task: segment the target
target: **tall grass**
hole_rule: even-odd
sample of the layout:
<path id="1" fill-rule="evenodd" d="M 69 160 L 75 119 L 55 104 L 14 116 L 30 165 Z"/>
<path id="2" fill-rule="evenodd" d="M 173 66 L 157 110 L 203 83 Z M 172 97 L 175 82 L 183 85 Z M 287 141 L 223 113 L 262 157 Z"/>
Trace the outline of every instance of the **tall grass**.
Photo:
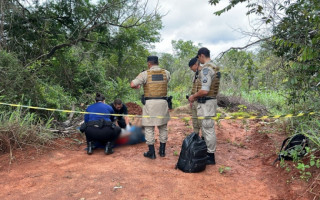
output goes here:
<path id="1" fill-rule="evenodd" d="M 242 98 L 251 103 L 256 103 L 264 105 L 270 113 L 275 114 L 285 114 L 286 110 L 287 110 L 286 105 L 286 99 L 284 95 L 280 92 L 274 91 L 272 91 L 253 90 L 249 92 L 243 91 L 240 92 L 241 99 Z M 227 96 L 234 95 L 234 91 L 230 88 L 229 90 L 225 90 L 220 92 Z"/>
<path id="2" fill-rule="evenodd" d="M 55 137 L 52 133 L 48 131 L 50 126 L 51 120 L 48 120 L 45 124 L 36 114 L 29 112 L 23 113 L 22 109 L 18 108 L 15 110 L 0 113 L 0 152 L 5 153 L 9 152 L 11 156 L 14 149 L 22 149 L 27 146 L 32 146 L 38 148 L 46 144 Z"/>
<path id="3" fill-rule="evenodd" d="M 296 130 L 297 133 L 301 133 L 305 135 L 314 146 L 319 150 L 320 150 L 320 124 L 319 117 L 316 116 L 310 120 L 306 121 L 303 122 L 305 123 L 301 123 Z"/>

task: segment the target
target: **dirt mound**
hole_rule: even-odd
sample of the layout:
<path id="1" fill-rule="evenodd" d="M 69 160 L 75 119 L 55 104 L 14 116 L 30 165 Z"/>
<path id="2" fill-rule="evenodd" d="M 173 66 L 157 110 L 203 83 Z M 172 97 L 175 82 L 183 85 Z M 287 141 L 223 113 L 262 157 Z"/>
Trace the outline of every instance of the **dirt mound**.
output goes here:
<path id="1" fill-rule="evenodd" d="M 191 109 L 189 104 L 186 105 L 182 106 L 181 106 L 174 109 L 171 113 L 172 116 L 185 115 L 192 115 Z"/>
<path id="2" fill-rule="evenodd" d="M 269 113 L 266 107 L 262 105 L 254 103 L 249 103 L 240 97 L 236 96 L 226 96 L 219 94 L 217 98 L 217 103 L 219 107 L 223 107 L 228 109 L 228 111 L 232 112 L 236 112 L 240 110 L 239 105 L 243 105 L 247 107 L 244 111 L 257 113 L 255 114 L 260 115 L 266 115 Z"/>
<path id="3" fill-rule="evenodd" d="M 221 95 L 219 94 L 217 98 L 217 103 L 220 108 L 220 110 L 218 107 L 218 113 L 222 113 L 222 117 L 226 116 L 225 110 L 221 108 L 226 108 L 229 112 L 237 112 L 241 109 L 246 112 L 251 112 L 257 115 L 261 116 L 266 115 L 269 113 L 266 107 L 262 105 L 259 104 L 249 103 L 240 97 L 234 96 L 227 96 Z M 180 115 L 184 114 L 191 115 L 191 109 L 189 104 L 187 104 L 174 109 L 172 113 L 176 115 Z M 240 106 L 238 105 L 243 105 L 247 108 L 246 109 L 238 107 Z"/>
<path id="4" fill-rule="evenodd" d="M 127 104 L 126 102 L 126 105 L 128 109 L 128 113 L 132 115 L 142 115 L 142 108 L 137 104 L 132 102 L 128 102 Z"/>

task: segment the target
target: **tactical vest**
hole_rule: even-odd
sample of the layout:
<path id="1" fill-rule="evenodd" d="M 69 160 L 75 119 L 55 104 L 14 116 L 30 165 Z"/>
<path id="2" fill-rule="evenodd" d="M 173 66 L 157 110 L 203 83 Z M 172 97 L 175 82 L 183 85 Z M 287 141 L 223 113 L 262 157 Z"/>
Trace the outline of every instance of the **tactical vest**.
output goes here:
<path id="1" fill-rule="evenodd" d="M 199 91 L 200 90 L 202 85 L 201 86 L 201 81 L 197 74 L 196 73 L 193 81 L 193 86 L 191 91 L 191 95 L 192 95 Z"/>
<path id="2" fill-rule="evenodd" d="M 208 97 L 212 97 L 216 98 L 219 90 L 220 80 L 221 75 L 219 69 L 219 67 L 215 66 L 211 63 L 206 64 L 215 71 L 214 79 L 212 81 L 209 92 L 207 96 Z"/>
<path id="3" fill-rule="evenodd" d="M 145 85 L 144 86 L 144 96 L 147 97 L 166 97 L 167 95 L 167 77 L 166 72 L 164 69 L 161 69 L 157 70 L 147 70 L 147 81 Z"/>

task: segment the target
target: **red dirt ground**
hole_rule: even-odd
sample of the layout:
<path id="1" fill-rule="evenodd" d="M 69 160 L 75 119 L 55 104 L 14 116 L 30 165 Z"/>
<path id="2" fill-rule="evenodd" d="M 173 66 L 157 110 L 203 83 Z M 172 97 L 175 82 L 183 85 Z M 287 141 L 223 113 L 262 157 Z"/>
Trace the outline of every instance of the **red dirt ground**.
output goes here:
<path id="1" fill-rule="evenodd" d="M 13 200 L 28 199 L 37 200 L 50 199 L 54 200 L 58 199 L 63 200 L 75 199 L 79 200 L 132 199 L 150 200 L 157 199 L 174 199 L 247 200 L 265 199 L 269 200 L 292 199 L 314 199 L 307 189 L 311 183 L 298 179 L 293 172 L 287 172 L 278 166 L 271 165 L 276 156 L 276 151 L 285 135 L 281 133 L 271 135 L 259 132 L 265 123 L 257 121 L 250 121 L 246 131 L 245 125 L 242 121 L 222 120 L 220 126 L 215 125 L 218 140 L 216 156 L 216 165 L 207 166 L 206 170 L 200 173 L 190 174 L 175 169 L 183 138 L 192 131 L 191 127 L 182 120 L 172 119 L 169 123 L 169 137 L 166 151 L 167 155 L 163 158 L 159 156 L 154 160 L 147 159 L 141 154 L 148 149 L 146 144 L 140 144 L 115 148 L 114 154 L 106 156 L 102 150 L 95 150 L 92 156 L 86 154 L 83 135 L 76 131 L 70 137 L 54 141 L 53 149 L 43 150 L 39 152 L 33 149 L 15 151 L 13 163 L 9 165 L 8 154 L 0 155 L 0 199 Z M 225 170 L 222 174 L 218 171 L 224 167 L 230 167 L 230 170 Z M 156 140 L 156 148 L 159 149 L 159 140 Z"/>

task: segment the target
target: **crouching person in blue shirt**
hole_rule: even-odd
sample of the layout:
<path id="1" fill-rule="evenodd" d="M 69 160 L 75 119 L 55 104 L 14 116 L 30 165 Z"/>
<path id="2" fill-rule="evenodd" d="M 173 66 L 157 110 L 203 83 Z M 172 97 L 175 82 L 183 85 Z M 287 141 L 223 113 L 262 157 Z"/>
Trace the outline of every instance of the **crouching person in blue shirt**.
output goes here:
<path id="1" fill-rule="evenodd" d="M 94 144 L 99 143 L 105 145 L 105 154 L 112 154 L 113 152 L 112 146 L 115 141 L 119 136 L 122 128 L 116 126 L 112 123 L 110 119 L 110 115 L 88 114 L 84 114 L 84 123 L 81 128 L 81 132 L 85 132 L 87 143 L 87 152 L 90 156 L 93 152 Z M 96 103 L 89 106 L 86 110 L 86 112 L 99 113 L 109 114 L 113 114 L 114 112 L 111 106 L 105 104 L 105 98 L 101 93 L 96 93 L 95 99 Z"/>

